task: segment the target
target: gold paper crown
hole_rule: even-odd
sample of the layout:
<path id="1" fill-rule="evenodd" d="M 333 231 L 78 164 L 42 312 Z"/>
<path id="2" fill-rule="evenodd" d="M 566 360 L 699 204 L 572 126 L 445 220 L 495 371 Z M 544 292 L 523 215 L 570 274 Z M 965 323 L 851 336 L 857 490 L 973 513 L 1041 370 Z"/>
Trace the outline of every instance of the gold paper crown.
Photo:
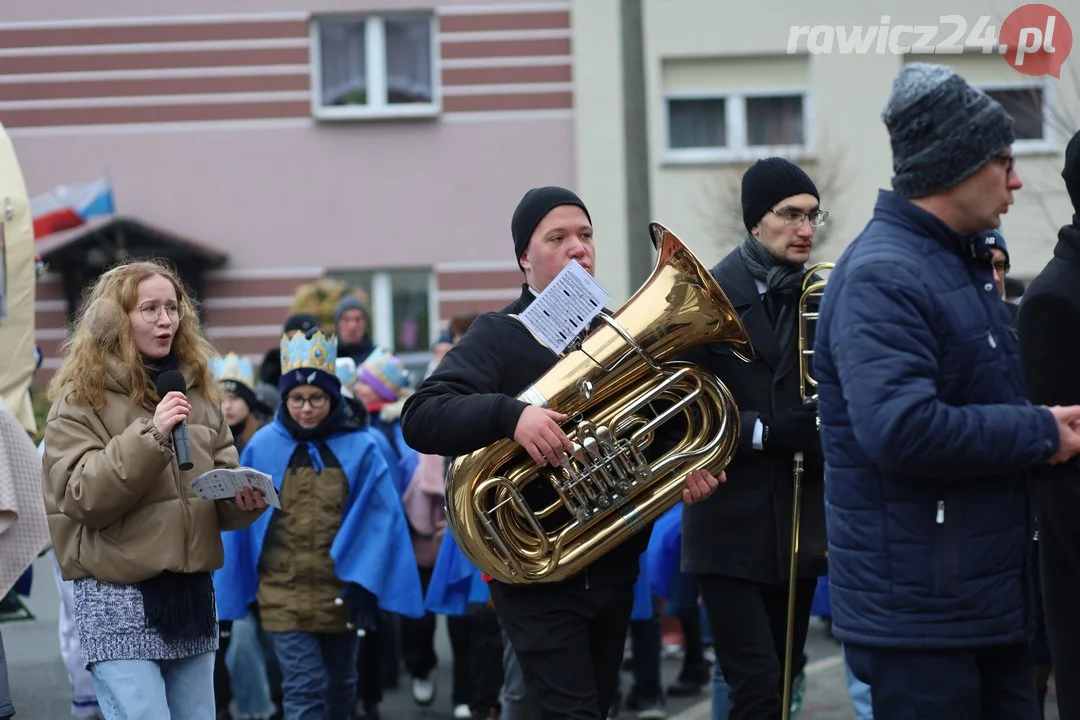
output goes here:
<path id="1" fill-rule="evenodd" d="M 228 353 L 225 357 L 217 356 L 211 360 L 211 367 L 215 380 L 219 382 L 232 381 L 242 384 L 252 390 L 255 390 L 255 374 L 253 365 L 249 358 L 239 356 L 235 353 Z"/>
<path id="2" fill-rule="evenodd" d="M 336 374 L 337 342 L 336 336 L 332 335 L 328 337 L 320 330 L 316 330 L 309 339 L 302 333 L 295 333 L 291 339 L 287 335 L 283 335 L 280 342 L 281 356 L 281 371 L 283 375 L 297 369 L 315 369 L 324 371 L 332 376 Z"/>

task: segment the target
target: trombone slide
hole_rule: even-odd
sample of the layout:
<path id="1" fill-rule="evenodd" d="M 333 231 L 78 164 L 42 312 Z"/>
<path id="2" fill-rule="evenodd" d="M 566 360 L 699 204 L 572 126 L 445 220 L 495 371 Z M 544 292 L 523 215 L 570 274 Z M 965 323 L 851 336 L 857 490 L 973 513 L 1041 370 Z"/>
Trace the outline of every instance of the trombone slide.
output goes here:
<path id="1" fill-rule="evenodd" d="M 789 720 L 791 707 L 795 604 L 799 529 L 801 513 L 802 480 L 804 456 L 801 451 L 794 454 L 794 474 L 792 517 L 792 536 L 789 573 L 787 615 L 782 702 L 782 720 Z"/>

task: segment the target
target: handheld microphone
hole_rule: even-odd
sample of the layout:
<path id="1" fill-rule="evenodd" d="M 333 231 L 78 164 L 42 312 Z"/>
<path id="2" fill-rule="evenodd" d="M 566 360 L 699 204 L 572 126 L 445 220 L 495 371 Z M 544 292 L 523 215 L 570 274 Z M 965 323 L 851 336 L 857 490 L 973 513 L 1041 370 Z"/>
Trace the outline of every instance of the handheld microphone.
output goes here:
<path id="1" fill-rule="evenodd" d="M 189 470 L 193 468 L 191 457 L 190 443 L 185 420 L 181 421 L 172 429 L 171 438 L 178 465 L 181 470 Z M 170 392 L 186 393 L 186 382 L 181 372 L 174 370 L 169 370 L 160 374 L 156 384 L 156 390 L 159 398 L 163 398 Z"/>

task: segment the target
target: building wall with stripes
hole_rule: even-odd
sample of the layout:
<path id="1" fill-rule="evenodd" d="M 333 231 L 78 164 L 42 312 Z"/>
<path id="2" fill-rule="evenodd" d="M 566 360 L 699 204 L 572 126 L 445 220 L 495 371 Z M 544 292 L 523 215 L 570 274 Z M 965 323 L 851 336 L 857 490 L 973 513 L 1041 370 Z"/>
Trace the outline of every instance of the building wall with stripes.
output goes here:
<path id="1" fill-rule="evenodd" d="M 298 1 L 198 0 L 178 6 L 115 0 L 87 4 L 76 0 L 18 4 L 0 18 L 0 120 L 12 136 L 31 194 L 108 175 L 117 211 L 226 251 L 229 265 L 214 275 L 205 297 L 208 332 L 219 348 L 253 353 L 274 345 L 296 286 L 328 271 L 427 268 L 435 277 L 433 305 L 439 316 L 501 308 L 520 291 L 521 276 L 513 260 L 509 230 L 511 212 L 525 190 L 536 185 L 575 183 L 570 1 L 444 0 L 433 10 L 409 0 Z M 312 25 L 324 16 L 433 12 L 437 112 L 424 117 L 323 120 L 315 117 L 317 45 Z M 55 351 L 66 333 L 59 280 L 46 276 L 38 292 L 37 320 L 47 370 L 59 362 Z"/>

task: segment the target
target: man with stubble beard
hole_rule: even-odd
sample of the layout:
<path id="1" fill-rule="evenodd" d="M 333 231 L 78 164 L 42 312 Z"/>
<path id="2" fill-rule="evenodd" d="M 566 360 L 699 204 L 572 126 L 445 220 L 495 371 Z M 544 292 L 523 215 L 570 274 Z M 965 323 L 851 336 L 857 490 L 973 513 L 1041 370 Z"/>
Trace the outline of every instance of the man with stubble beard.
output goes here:
<path id="1" fill-rule="evenodd" d="M 540 187 L 525 193 L 510 222 L 516 258 L 526 278 L 519 299 L 499 312 L 480 315 L 404 406 L 402 426 L 406 442 L 418 452 L 448 456 L 464 455 L 508 437 L 520 445 L 537 464 L 559 466 L 572 445 L 559 424 L 569 419 L 563 414 L 518 400 L 516 396 L 556 364 L 558 357 L 542 344 L 512 315 L 521 314 L 572 260 L 577 262 L 592 275 L 595 257 L 592 221 L 582 201 L 571 191 L 558 187 Z M 528 692 L 542 720 L 603 720 L 612 701 L 629 625 L 640 554 L 647 548 L 652 523 L 575 575 L 559 582 L 521 585 L 488 582 L 496 611 L 521 666 Z M 713 493 L 719 480 L 703 470 L 689 474 L 682 494 L 684 503 L 698 502 Z M 529 495 L 531 490 L 546 490 L 535 482 L 524 491 L 535 507 L 542 505 Z"/>

